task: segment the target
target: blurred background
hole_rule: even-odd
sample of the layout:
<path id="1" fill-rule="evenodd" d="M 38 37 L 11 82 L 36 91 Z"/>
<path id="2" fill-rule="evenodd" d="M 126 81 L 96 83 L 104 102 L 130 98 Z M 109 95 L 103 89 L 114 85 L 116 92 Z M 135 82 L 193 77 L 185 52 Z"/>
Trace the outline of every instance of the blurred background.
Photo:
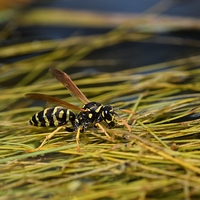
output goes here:
<path id="1" fill-rule="evenodd" d="M 62 68 L 69 68 L 67 73 L 81 72 L 90 73 L 119 71 L 123 69 L 127 69 L 145 66 L 178 59 L 195 56 L 199 54 L 200 47 L 199 34 L 200 26 L 199 17 L 200 1 L 196 0 L 145 0 L 127 1 L 112 0 L 108 1 L 104 0 L 99 1 L 87 0 L 80 1 L 58 0 L 45 0 L 41 1 L 27 0 L 14 0 L 10 1 L 0 0 L 0 10 L 1 28 L 0 37 L 1 45 L 0 58 L 2 70 L 8 67 L 12 69 L 21 71 L 20 76 L 13 81 L 14 84 L 22 78 L 26 76 L 30 69 L 35 70 L 43 69 L 55 66 Z M 5 77 L 1 82 L 4 86 L 8 84 Z M 187 64 L 191 65 L 190 58 Z M 30 83 L 27 79 L 26 84 Z"/>

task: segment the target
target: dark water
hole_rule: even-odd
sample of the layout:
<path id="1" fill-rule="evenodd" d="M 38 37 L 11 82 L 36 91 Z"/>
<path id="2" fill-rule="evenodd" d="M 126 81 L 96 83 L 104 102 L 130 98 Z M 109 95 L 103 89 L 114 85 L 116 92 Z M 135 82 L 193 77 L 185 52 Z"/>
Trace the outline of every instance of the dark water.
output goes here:
<path id="1" fill-rule="evenodd" d="M 125 1 L 119 0 L 81 0 L 83 1 L 75 0 L 65 1 L 61 0 L 55 1 L 57 0 L 53 0 L 51 1 L 47 1 L 44 3 L 38 2 L 33 6 L 46 7 L 54 7 L 71 9 L 80 10 L 88 10 L 100 12 L 110 12 L 131 13 L 141 13 L 146 11 L 153 6 L 157 5 L 157 4 L 166 6 L 171 5 L 167 10 L 162 13 L 164 14 L 181 16 L 185 16 L 198 17 L 200 16 L 199 8 L 200 10 L 200 1 L 198 0 L 168 0 L 164 1 L 156 0 L 123 0 Z"/>

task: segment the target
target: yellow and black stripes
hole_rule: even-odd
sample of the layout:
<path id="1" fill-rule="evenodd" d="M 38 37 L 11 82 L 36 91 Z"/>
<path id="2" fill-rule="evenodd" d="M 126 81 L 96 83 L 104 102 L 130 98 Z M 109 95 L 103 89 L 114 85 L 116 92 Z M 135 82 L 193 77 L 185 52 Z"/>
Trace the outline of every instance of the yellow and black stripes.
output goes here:
<path id="1" fill-rule="evenodd" d="M 73 126 L 74 126 L 74 122 L 76 117 L 74 113 L 70 110 L 62 107 L 56 106 L 58 107 L 51 108 L 47 108 L 42 111 L 39 112 L 32 116 L 31 121 L 30 119 L 30 124 L 35 126 L 48 127 L 54 127 L 61 126 L 71 121 Z"/>

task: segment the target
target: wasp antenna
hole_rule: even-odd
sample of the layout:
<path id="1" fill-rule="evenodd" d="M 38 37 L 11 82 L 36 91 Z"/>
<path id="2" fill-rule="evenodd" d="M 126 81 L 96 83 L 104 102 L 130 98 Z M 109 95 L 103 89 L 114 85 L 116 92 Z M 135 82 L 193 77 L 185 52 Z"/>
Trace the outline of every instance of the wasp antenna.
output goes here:
<path id="1" fill-rule="evenodd" d="M 130 110 L 124 109 L 120 109 L 121 111 L 131 114 L 135 114 L 135 112 Z"/>
<path id="2" fill-rule="evenodd" d="M 131 132 L 131 128 L 130 127 L 126 121 L 127 120 L 122 119 L 124 118 L 119 117 L 119 115 L 117 115 L 117 116 L 127 128 L 129 132 Z"/>

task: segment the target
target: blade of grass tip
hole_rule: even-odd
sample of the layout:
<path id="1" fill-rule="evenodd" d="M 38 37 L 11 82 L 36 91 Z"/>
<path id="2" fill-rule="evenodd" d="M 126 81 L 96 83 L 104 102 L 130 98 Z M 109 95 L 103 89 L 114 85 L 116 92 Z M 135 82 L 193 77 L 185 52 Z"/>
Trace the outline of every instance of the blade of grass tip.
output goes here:
<path id="1" fill-rule="evenodd" d="M 156 134 L 155 135 L 153 131 L 152 131 L 146 126 L 141 122 L 138 120 L 137 123 L 138 123 L 150 133 L 157 141 L 165 147 L 165 148 L 170 149 L 170 147 L 165 144 Z"/>
<path id="2" fill-rule="evenodd" d="M 146 94 L 142 93 L 144 94 L 140 94 L 133 107 L 131 110 L 131 111 L 135 112 L 138 106 L 142 99 Z M 130 114 L 127 119 L 128 123 L 130 120 L 133 116 L 133 114 Z"/>

